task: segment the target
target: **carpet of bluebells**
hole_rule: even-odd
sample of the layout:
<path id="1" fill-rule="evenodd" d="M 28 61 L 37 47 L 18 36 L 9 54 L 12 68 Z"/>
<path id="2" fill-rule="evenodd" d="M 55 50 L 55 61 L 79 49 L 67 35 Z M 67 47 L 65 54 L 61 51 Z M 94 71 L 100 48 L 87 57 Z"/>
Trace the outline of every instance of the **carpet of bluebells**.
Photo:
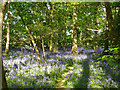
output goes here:
<path id="1" fill-rule="evenodd" d="M 103 51 L 103 49 L 102 48 L 98 48 L 98 51 L 88 48 L 87 49 L 83 47 L 79 48 L 78 47 L 79 55 L 71 55 L 70 52 L 71 49 L 69 47 L 68 51 L 66 50 L 58 49 L 60 50 L 56 53 L 51 52 L 47 50 L 46 51 L 46 59 L 42 58 L 43 63 L 39 63 L 37 60 L 37 56 L 35 52 L 33 55 L 32 51 L 25 47 L 23 47 L 23 52 L 18 48 L 15 49 L 11 48 L 8 55 L 6 56 L 3 55 L 2 59 L 3 59 L 4 68 L 6 71 L 6 77 L 7 83 L 9 88 L 119 88 L 120 86 L 120 68 L 116 67 L 115 65 L 111 66 L 110 65 L 106 65 L 106 62 L 102 62 L 99 60 L 98 62 L 97 58 L 101 56 Z M 42 57 L 43 55 L 42 50 L 40 50 L 40 53 Z"/>

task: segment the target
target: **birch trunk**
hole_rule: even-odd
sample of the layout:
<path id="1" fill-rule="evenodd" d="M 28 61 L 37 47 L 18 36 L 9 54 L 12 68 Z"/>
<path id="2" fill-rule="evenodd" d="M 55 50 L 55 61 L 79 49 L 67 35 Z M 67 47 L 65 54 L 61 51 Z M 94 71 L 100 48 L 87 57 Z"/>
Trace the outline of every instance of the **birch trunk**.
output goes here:
<path id="1" fill-rule="evenodd" d="M 43 53 L 43 57 L 46 61 L 45 55 L 45 53 L 44 42 L 43 37 L 42 40 L 42 45 Z"/>
<path id="2" fill-rule="evenodd" d="M 9 51 L 9 47 L 10 35 L 9 36 L 10 32 L 9 21 L 10 21 L 9 14 L 9 3 L 8 1 L 8 5 L 7 10 L 8 8 L 7 17 L 7 39 L 5 51 L 5 55 L 7 55 Z"/>
<path id="3" fill-rule="evenodd" d="M 5 88 L 7 89 L 8 87 L 7 86 L 7 82 L 6 81 L 4 69 L 3 65 L 2 56 L 2 30 L 3 20 L 5 8 L 6 3 L 7 5 L 7 0 L 4 0 L 0 5 L 0 89 Z"/>
<path id="4" fill-rule="evenodd" d="M 54 4 L 52 5 L 51 6 L 50 18 L 49 21 L 50 19 L 49 23 L 51 28 L 52 28 L 52 22 L 53 16 L 52 18 L 53 14 L 55 4 L 54 6 Z M 49 46 L 50 44 L 49 49 L 52 53 L 53 49 L 53 32 L 50 36 L 50 41 Z"/>
<path id="5" fill-rule="evenodd" d="M 73 39 L 72 52 L 72 54 L 77 55 L 78 53 L 77 38 L 78 40 L 78 33 L 76 25 L 77 17 L 77 6 L 74 6 L 73 11 L 73 36 L 72 34 Z"/>

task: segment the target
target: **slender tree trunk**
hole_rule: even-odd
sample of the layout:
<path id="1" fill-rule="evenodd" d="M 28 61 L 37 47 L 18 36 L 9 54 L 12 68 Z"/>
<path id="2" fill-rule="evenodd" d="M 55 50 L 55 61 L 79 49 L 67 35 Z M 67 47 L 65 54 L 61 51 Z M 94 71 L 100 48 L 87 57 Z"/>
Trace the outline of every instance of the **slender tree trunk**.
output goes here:
<path id="1" fill-rule="evenodd" d="M 24 53 L 23 50 L 22 44 L 20 44 L 20 46 L 22 53 Z"/>
<path id="2" fill-rule="evenodd" d="M 118 24 L 118 30 L 120 30 L 120 7 L 117 8 L 119 8 L 118 13 L 118 17 L 119 23 L 118 21 L 119 26 Z M 118 39 L 118 43 L 119 49 L 118 54 L 119 56 L 120 57 L 120 37 Z M 120 35 L 120 31 L 119 33 L 118 31 L 118 35 L 119 37 Z M 120 58 L 119 59 L 119 63 L 120 62 Z"/>
<path id="3" fill-rule="evenodd" d="M 56 37 L 57 35 L 56 39 L 55 40 L 53 52 L 58 52 L 58 41 L 57 37 L 58 37 L 58 33 L 56 31 Z"/>
<path id="4" fill-rule="evenodd" d="M 72 50 L 72 54 L 76 54 L 77 56 L 78 52 L 77 40 L 78 38 L 78 32 L 76 24 L 77 18 L 77 6 L 74 6 L 73 11 L 73 41 Z"/>
<path id="5" fill-rule="evenodd" d="M 106 12 L 107 20 L 108 24 L 108 28 L 110 32 L 109 34 L 111 46 L 115 45 L 115 38 L 114 27 L 113 23 L 112 10 L 110 6 L 109 2 L 105 2 Z"/>
<path id="6" fill-rule="evenodd" d="M 50 19 L 49 18 L 50 22 L 49 22 L 51 29 L 52 27 L 52 22 L 53 16 L 52 18 L 53 14 L 55 4 L 54 6 L 54 4 L 52 5 L 51 6 Z M 51 51 L 53 51 L 53 32 L 50 36 L 50 43 L 49 46 L 50 44 L 49 49 Z"/>
<path id="7" fill-rule="evenodd" d="M 94 50 L 97 52 L 98 50 L 98 43 L 97 45 L 96 41 L 98 37 L 97 36 L 97 32 L 95 32 L 95 42 L 94 40 L 95 44 Z"/>
<path id="8" fill-rule="evenodd" d="M 62 47 L 65 51 L 65 42 L 63 40 L 62 45 Z"/>
<path id="9" fill-rule="evenodd" d="M 41 50 L 42 48 L 41 42 L 42 43 L 40 39 L 40 35 L 38 38 L 38 40 L 39 40 L 37 44 L 39 48 L 40 46 Z"/>
<path id="10" fill-rule="evenodd" d="M 42 45 L 43 53 L 43 57 L 46 61 L 45 52 L 44 45 L 44 41 L 42 37 Z"/>
<path id="11" fill-rule="evenodd" d="M 44 40 L 42 36 L 42 47 L 43 53 L 43 57 L 46 63 L 45 51 L 44 44 Z M 44 10 L 42 10 L 42 12 L 41 16 L 44 16 Z M 44 17 L 44 19 L 45 19 L 45 18 Z M 42 22 L 43 22 L 43 21 L 42 20 Z M 40 37 L 41 37 L 41 36 L 40 35 Z"/>
<path id="12" fill-rule="evenodd" d="M 53 34 L 51 34 L 50 37 L 49 49 L 49 51 L 51 51 L 52 53 L 53 49 Z"/>
<path id="13" fill-rule="evenodd" d="M 82 45 L 82 31 L 80 31 L 79 41 L 80 39 L 79 43 L 80 41 L 79 47 L 83 46 Z"/>
<path id="14" fill-rule="evenodd" d="M 10 32 L 9 21 L 10 21 L 9 14 L 9 1 L 8 3 L 8 7 L 7 10 L 8 8 L 7 17 L 7 38 L 5 51 L 5 55 L 7 55 L 9 51 L 9 47 L 10 35 L 9 36 Z"/>
<path id="15" fill-rule="evenodd" d="M 5 74 L 4 68 L 3 65 L 3 60 L 2 62 L 2 88 L 6 88 L 7 89 L 8 88 L 6 79 Z"/>
<path id="16" fill-rule="evenodd" d="M 7 5 L 7 0 L 4 0 L 2 4 L 0 4 L 0 89 L 5 88 L 7 89 L 8 87 L 7 86 L 7 82 L 6 81 L 4 69 L 3 65 L 2 56 L 2 30 L 3 20 L 5 8 L 6 3 Z"/>
<path id="17" fill-rule="evenodd" d="M 79 48 L 81 48 L 79 52 L 80 53 L 81 53 L 83 48 L 82 37 L 83 32 L 81 31 L 80 30 L 79 42 Z"/>
<path id="18" fill-rule="evenodd" d="M 33 52 L 33 56 L 35 56 L 34 49 L 33 47 L 32 52 Z M 32 47 L 32 42 L 30 42 L 30 46 Z"/>
<path id="19" fill-rule="evenodd" d="M 34 47 L 36 51 L 38 60 L 39 60 L 40 63 L 41 61 L 39 51 L 34 39 L 28 28 L 25 23 L 22 16 L 20 14 L 17 10 L 16 7 L 16 3 L 15 5 L 15 9 L 16 13 L 20 16 L 22 21 L 24 25 L 26 30 L 30 36 L 31 39 Z"/>
<path id="20" fill-rule="evenodd" d="M 32 41 L 35 51 L 36 51 L 38 60 L 41 62 L 39 51 L 34 39 L 26 25 L 25 24 L 25 28 L 28 33 L 29 34 L 31 39 L 32 39 Z"/>

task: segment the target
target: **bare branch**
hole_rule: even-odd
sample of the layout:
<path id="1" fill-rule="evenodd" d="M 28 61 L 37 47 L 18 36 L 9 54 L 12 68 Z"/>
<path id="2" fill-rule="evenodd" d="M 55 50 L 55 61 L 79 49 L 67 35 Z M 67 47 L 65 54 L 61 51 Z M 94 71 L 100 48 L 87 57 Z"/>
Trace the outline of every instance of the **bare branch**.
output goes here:
<path id="1" fill-rule="evenodd" d="M 94 30 L 96 29 L 91 29 L 87 28 L 87 30 L 96 31 L 103 32 L 103 30 L 102 29 Z"/>

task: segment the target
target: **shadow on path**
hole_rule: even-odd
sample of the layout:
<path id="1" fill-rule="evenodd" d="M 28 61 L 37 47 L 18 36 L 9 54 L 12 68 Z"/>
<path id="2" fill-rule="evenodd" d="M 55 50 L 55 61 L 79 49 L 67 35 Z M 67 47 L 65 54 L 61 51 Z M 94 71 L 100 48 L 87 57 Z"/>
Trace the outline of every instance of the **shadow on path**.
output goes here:
<path id="1" fill-rule="evenodd" d="M 89 79 L 90 73 L 89 66 L 89 62 L 86 58 L 82 63 L 83 70 L 82 74 L 84 75 L 77 81 L 77 84 L 74 84 L 73 87 L 76 88 L 87 88 L 88 86 Z"/>

